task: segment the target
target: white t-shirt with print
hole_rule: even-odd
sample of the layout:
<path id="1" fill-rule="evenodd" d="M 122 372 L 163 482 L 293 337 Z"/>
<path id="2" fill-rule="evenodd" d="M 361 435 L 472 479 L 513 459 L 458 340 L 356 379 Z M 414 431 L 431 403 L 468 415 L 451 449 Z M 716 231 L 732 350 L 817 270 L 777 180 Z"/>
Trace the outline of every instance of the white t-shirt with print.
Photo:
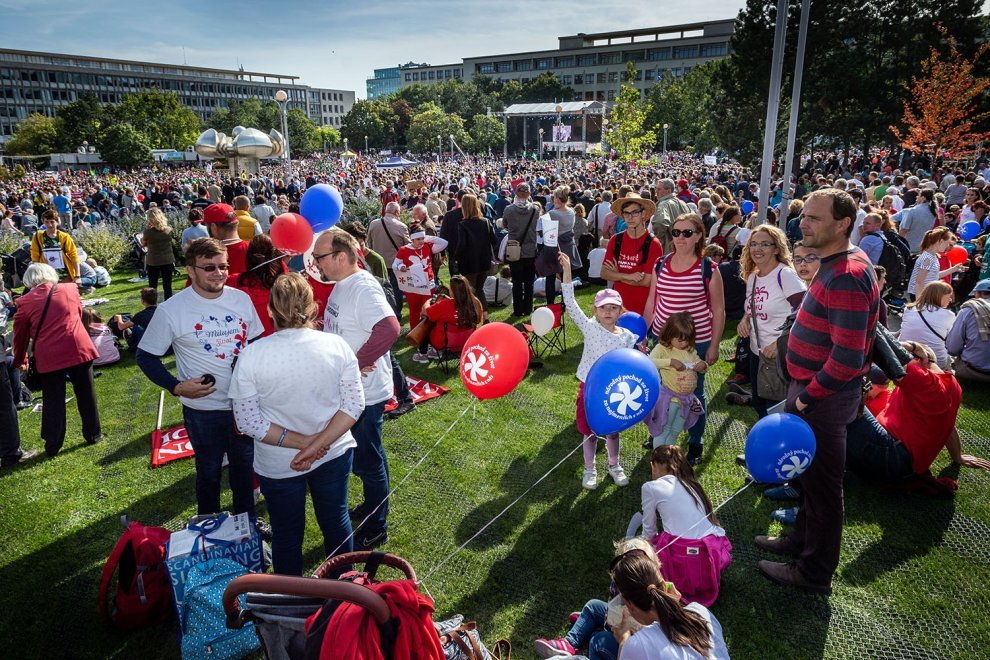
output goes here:
<path id="1" fill-rule="evenodd" d="M 691 603 L 684 608 L 701 616 L 708 624 L 711 634 L 713 646 L 706 655 L 701 655 L 691 647 L 678 645 L 669 640 L 658 623 L 654 623 L 637 631 L 626 641 L 621 650 L 621 660 L 696 660 L 704 658 L 719 660 L 730 658 L 725 642 L 721 625 L 708 609 L 697 603 Z"/>
<path id="2" fill-rule="evenodd" d="M 215 392 L 205 397 L 194 399 L 179 397 L 182 404 L 196 410 L 230 410 L 231 406 L 228 394 L 234 360 L 245 348 L 249 340 L 255 339 L 265 331 L 249 295 L 239 290 L 227 286 L 217 299 L 202 298 L 190 285 L 159 305 L 139 344 L 140 350 L 162 357 L 171 345 L 175 353 L 178 379 L 185 380 L 209 374 L 215 378 Z"/>
<path id="3" fill-rule="evenodd" d="M 750 337 L 751 350 L 757 352 L 776 341 L 782 332 L 780 328 L 792 312 L 792 308 L 787 299 L 791 296 L 806 291 L 806 286 L 794 270 L 782 264 L 779 265 L 765 277 L 759 277 L 757 270 L 750 274 L 747 283 L 745 306 L 745 312 L 754 317 L 752 322 L 759 323 L 759 345 L 757 345 L 756 332 L 751 330 Z M 755 298 L 755 313 L 750 304 Z"/>
<path id="4" fill-rule="evenodd" d="M 309 329 L 286 329 L 253 343 L 243 351 L 235 367 L 229 393 L 234 402 L 259 397 L 262 414 L 272 423 L 305 435 L 321 432 L 341 408 L 343 398 L 358 395 L 363 399 L 360 370 L 354 352 L 341 337 Z M 262 443 L 255 440 L 254 471 L 273 480 L 294 477 L 304 473 L 290 469 L 289 464 L 299 450 Z M 339 457 L 357 444 L 348 430 L 330 448 L 326 455 L 313 463 L 313 468 Z"/>
<path id="5" fill-rule="evenodd" d="M 395 316 L 379 283 L 370 273 L 360 270 L 346 278 L 337 282 L 328 299 L 324 315 L 324 331 L 341 336 L 356 354 L 367 341 L 375 325 L 381 320 Z M 371 405 L 389 400 L 393 393 L 391 361 L 387 352 L 376 360 L 374 370 L 362 375 L 366 404 Z"/>

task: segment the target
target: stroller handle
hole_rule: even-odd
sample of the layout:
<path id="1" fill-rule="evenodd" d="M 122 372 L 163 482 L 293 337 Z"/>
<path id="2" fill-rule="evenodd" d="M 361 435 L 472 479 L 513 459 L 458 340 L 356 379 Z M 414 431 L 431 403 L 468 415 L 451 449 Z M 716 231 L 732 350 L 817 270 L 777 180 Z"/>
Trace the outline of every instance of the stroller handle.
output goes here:
<path id="1" fill-rule="evenodd" d="M 247 574 L 239 577 L 230 582 L 224 592 L 222 601 L 227 617 L 226 626 L 230 629 L 241 629 L 245 622 L 245 614 L 241 608 L 238 596 L 247 593 L 264 593 L 334 599 L 359 605 L 371 613 L 379 624 L 383 624 L 390 619 L 390 611 L 384 599 L 367 587 L 350 582 L 331 580 L 319 580 L 310 578 L 267 574 Z"/>
<path id="2" fill-rule="evenodd" d="M 350 564 L 366 564 L 374 553 L 370 551 L 357 551 L 338 555 L 328 559 L 314 571 L 313 577 L 324 579 L 335 569 Z M 418 581 L 415 571 L 408 561 L 396 555 L 386 553 L 379 555 L 382 564 L 402 571 L 406 578 L 414 582 Z"/>

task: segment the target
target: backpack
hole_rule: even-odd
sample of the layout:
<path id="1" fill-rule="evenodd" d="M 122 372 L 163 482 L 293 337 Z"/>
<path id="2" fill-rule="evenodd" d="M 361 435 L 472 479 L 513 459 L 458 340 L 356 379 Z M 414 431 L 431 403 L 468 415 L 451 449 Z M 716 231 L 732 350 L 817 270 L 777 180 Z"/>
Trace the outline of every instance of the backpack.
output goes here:
<path id="1" fill-rule="evenodd" d="M 225 611 L 222 603 L 223 593 L 232 580 L 249 572 L 244 566 L 230 559 L 216 558 L 193 565 L 187 575 L 181 613 L 180 629 L 182 636 L 181 644 L 182 658 L 187 659 L 208 657 L 218 660 L 230 658 L 242 658 L 259 649 L 260 645 L 253 622 L 248 622 L 239 630 L 227 628 Z M 245 607 L 246 596 L 241 595 L 241 606 Z"/>
<path id="2" fill-rule="evenodd" d="M 646 263 L 648 259 L 653 237 L 647 233 L 641 249 L 639 265 Z M 617 264 L 618 264 L 621 251 L 621 246 L 625 235 L 625 231 L 622 231 L 614 235 L 614 257 Z"/>
<path id="3" fill-rule="evenodd" d="M 713 261 L 708 257 L 702 257 L 702 277 L 706 299 L 710 303 L 710 284 L 713 274 Z M 658 277 L 670 259 L 674 255 L 671 253 L 658 260 L 654 268 L 655 273 Z"/>
<path id="4" fill-rule="evenodd" d="M 900 252 L 906 265 L 910 260 L 911 256 L 911 252 L 909 244 L 905 238 L 901 236 L 895 231 L 889 230 L 882 231 L 884 237 Z"/>
<path id="5" fill-rule="evenodd" d="M 724 237 L 721 233 L 722 225 L 720 225 L 718 230 L 713 238 L 711 239 L 710 243 L 721 247 L 725 251 L 726 255 L 730 254 L 729 248 L 728 246 L 729 238 L 735 235 L 739 231 L 740 227 L 739 225 L 735 225 Z"/>
<path id="6" fill-rule="evenodd" d="M 137 522 L 129 522 L 125 516 L 120 520 L 126 528 L 104 565 L 99 588 L 98 605 L 101 617 L 105 622 L 123 630 L 128 630 L 168 620 L 173 613 L 171 584 L 165 565 L 165 544 L 172 533 L 163 528 L 144 526 Z M 118 574 L 115 594 L 108 602 L 109 588 L 114 573 Z"/>
<path id="7" fill-rule="evenodd" d="M 886 271 L 887 280 L 893 288 L 898 288 L 908 274 L 907 269 L 907 262 L 899 249 L 885 236 L 884 232 L 873 234 L 880 238 L 883 243 L 882 251 L 877 265 L 883 267 Z"/>

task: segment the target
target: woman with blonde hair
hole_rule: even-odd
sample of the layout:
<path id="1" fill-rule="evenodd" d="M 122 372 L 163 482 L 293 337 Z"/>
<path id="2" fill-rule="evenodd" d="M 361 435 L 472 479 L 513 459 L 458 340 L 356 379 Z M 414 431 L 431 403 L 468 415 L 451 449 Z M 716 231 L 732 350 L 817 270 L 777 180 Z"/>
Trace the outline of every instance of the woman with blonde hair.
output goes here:
<path id="1" fill-rule="evenodd" d="M 148 249 L 145 258 L 150 288 L 157 289 L 159 277 L 162 277 L 162 285 L 165 301 L 172 296 L 172 280 L 175 272 L 173 251 L 171 234 L 172 230 L 168 223 L 168 218 L 159 208 L 155 207 L 148 210 L 147 223 L 141 239 L 141 244 Z"/>
<path id="2" fill-rule="evenodd" d="M 903 342 L 913 341 L 928 346 L 934 353 L 939 367 L 945 370 L 949 369 L 950 361 L 945 342 L 956 316 L 954 312 L 948 308 L 955 296 L 952 286 L 940 280 L 934 280 L 925 285 L 917 299 L 905 307 L 899 338 Z"/>
<path id="3" fill-rule="evenodd" d="M 317 308 L 310 286 L 300 273 L 281 274 L 272 285 L 268 307 L 276 332 L 246 346 L 236 362 L 229 391 L 238 428 L 254 439 L 254 466 L 270 516 L 274 572 L 300 576 L 304 568 L 302 546 L 305 527 L 306 491 L 311 495 L 314 512 L 323 536 L 323 556 L 328 556 L 339 546 L 342 553 L 351 551 L 351 527 L 348 512 L 348 484 L 355 442 L 350 430 L 364 409 L 365 399 L 356 354 L 339 335 L 314 330 Z M 299 387 L 305 383 L 321 383 L 321 387 Z"/>
<path id="4" fill-rule="evenodd" d="M 775 377 L 777 346 L 777 340 L 782 333 L 780 328 L 802 301 L 806 291 L 804 283 L 793 269 L 786 236 L 778 227 L 762 225 L 752 232 L 742 252 L 740 277 L 746 282 L 745 314 L 737 327 L 738 336 L 750 339 L 750 379 L 752 386 L 751 404 L 760 418 L 766 417 L 768 407 L 786 398 L 786 385 Z"/>
<path id="5" fill-rule="evenodd" d="M 920 246 L 921 251 L 916 261 L 909 280 L 907 293 L 912 301 L 919 296 L 927 284 L 965 269 L 965 264 L 961 263 L 940 271 L 939 254 L 945 252 L 952 246 L 953 238 L 952 232 L 947 227 L 937 227 L 925 233 Z"/>

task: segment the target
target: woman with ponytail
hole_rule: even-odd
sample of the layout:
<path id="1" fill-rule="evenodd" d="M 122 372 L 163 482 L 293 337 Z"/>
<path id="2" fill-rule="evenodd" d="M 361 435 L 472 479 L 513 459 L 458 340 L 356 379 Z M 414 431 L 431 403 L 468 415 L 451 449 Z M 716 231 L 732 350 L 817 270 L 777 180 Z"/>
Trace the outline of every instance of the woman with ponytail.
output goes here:
<path id="1" fill-rule="evenodd" d="M 695 659 L 700 658 L 729 658 L 720 624 L 707 608 L 697 603 L 682 605 L 672 585 L 664 580 L 659 565 L 640 550 L 634 550 L 618 557 L 613 563 L 612 579 L 621 596 L 628 611 L 621 624 L 612 629 L 619 646 L 619 660 L 659 660 L 671 658 Z M 643 627 L 634 633 L 630 632 L 628 616 Z"/>

